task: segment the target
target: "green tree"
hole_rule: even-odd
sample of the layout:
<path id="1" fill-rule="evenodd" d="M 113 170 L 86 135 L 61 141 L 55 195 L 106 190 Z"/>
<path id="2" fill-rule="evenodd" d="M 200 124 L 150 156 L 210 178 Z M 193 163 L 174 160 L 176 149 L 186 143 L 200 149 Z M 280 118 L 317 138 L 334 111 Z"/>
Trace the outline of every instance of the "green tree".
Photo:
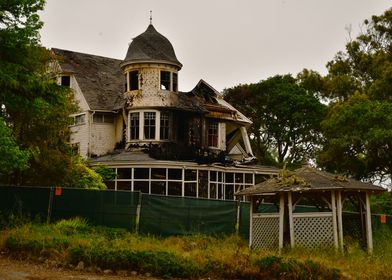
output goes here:
<path id="1" fill-rule="evenodd" d="M 231 89 L 226 89 L 224 93 L 226 99 L 236 105 L 238 109 L 250 117 L 253 122 L 253 126 L 250 130 L 253 146 L 260 161 L 262 162 L 266 160 L 264 157 L 269 154 L 273 156 L 277 163 L 281 165 L 285 162 L 292 164 L 299 164 L 307 157 L 312 157 L 317 147 L 320 137 L 320 123 L 324 115 L 324 107 L 314 95 L 312 91 L 306 90 L 301 86 L 297 82 L 291 75 L 286 75 L 282 76 L 274 76 L 257 84 L 245 85 L 241 85 Z"/>
<path id="2" fill-rule="evenodd" d="M 78 186 L 79 179 L 73 183 L 69 184 L 69 178 L 79 178 L 74 174 L 80 171 L 79 177 L 87 178 L 89 176 L 94 177 L 96 182 L 103 182 L 83 161 L 75 167 L 74 162 L 79 159 L 73 153 L 69 143 L 69 115 L 76 109 L 70 89 L 57 84 L 53 75 L 48 71 L 48 67 L 56 58 L 51 52 L 40 45 L 39 38 L 39 30 L 43 26 L 37 13 L 44 8 L 45 0 L 12 0 L 0 2 L 0 115 L 12 132 L 15 142 L 21 151 L 29 151 L 30 155 L 29 168 L 12 174 L 3 179 L 3 183 L 54 185 L 68 184 L 73 186 Z M 79 165 L 84 165 L 84 169 Z"/>
<path id="3" fill-rule="evenodd" d="M 379 16 L 374 16 L 369 20 L 364 21 L 363 32 L 346 44 L 345 51 L 338 52 L 334 59 L 327 64 L 328 74 L 324 77 L 313 71 L 305 70 L 298 75 L 301 85 L 309 89 L 316 90 L 319 95 L 330 100 L 329 112 L 322 125 L 325 138 L 323 148 L 318 157 L 318 164 L 329 171 L 344 173 L 359 179 L 376 179 L 390 178 L 392 174 L 392 75 L 392 9 L 389 9 Z"/>
<path id="4" fill-rule="evenodd" d="M 29 152 L 20 150 L 18 146 L 13 138 L 11 134 L 11 130 L 7 127 L 3 119 L 0 117 L 0 156 L 1 154 L 0 161 L 0 177 L 7 176 L 12 173 L 19 170 L 23 170 L 28 168 Z"/>

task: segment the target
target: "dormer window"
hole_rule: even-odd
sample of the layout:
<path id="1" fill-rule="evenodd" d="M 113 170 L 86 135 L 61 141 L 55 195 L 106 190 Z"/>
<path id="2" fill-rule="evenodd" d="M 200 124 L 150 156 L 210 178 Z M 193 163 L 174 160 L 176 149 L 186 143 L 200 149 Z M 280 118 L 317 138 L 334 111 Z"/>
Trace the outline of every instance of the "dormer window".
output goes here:
<path id="1" fill-rule="evenodd" d="M 61 76 L 60 84 L 63 86 L 70 87 L 71 81 L 71 77 L 68 75 L 65 75 Z"/>

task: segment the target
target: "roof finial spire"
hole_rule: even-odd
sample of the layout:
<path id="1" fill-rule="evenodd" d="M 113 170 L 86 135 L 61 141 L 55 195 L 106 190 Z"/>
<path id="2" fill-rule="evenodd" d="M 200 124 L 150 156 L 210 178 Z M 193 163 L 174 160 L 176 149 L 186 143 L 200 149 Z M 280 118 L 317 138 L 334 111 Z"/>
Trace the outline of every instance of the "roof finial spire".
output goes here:
<path id="1" fill-rule="evenodd" d="M 152 10 L 150 10 L 150 25 L 152 25 Z"/>

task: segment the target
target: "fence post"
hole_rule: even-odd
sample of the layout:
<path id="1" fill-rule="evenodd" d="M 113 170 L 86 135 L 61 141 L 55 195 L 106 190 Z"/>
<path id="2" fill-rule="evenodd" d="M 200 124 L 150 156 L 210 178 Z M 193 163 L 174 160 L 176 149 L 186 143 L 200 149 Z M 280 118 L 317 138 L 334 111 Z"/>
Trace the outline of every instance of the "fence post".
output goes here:
<path id="1" fill-rule="evenodd" d="M 54 193 L 54 187 L 51 187 L 50 190 L 48 205 L 47 218 L 47 224 L 49 224 L 51 219 L 52 209 L 53 205 Z"/>
<path id="2" fill-rule="evenodd" d="M 135 227 L 135 231 L 137 235 L 139 232 L 140 219 L 141 207 L 142 198 L 142 194 L 143 193 L 139 192 L 139 199 L 138 204 L 136 210 L 136 214 Z"/>
<path id="3" fill-rule="evenodd" d="M 241 201 L 237 200 L 236 209 L 236 217 L 235 232 L 237 236 L 239 235 L 240 221 L 240 210 L 241 212 L 240 202 Z"/>

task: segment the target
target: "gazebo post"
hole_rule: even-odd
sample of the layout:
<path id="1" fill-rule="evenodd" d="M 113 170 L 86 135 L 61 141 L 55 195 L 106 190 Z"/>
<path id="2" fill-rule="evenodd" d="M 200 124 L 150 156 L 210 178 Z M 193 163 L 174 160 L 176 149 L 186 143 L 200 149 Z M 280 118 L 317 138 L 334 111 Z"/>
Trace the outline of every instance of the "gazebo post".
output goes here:
<path id="1" fill-rule="evenodd" d="M 371 254 L 373 253 L 373 248 L 372 231 L 371 218 L 370 201 L 370 197 L 369 192 L 366 192 L 366 229 L 367 243 L 368 253 Z"/>
<path id="2" fill-rule="evenodd" d="M 294 232 L 293 215 L 292 198 L 292 192 L 288 192 L 288 204 L 289 220 L 290 238 L 290 242 L 291 248 L 294 248 L 295 244 L 294 236 Z"/>
<path id="3" fill-rule="evenodd" d="M 336 208 L 335 195 L 336 197 L 335 191 L 331 191 L 331 195 L 332 213 L 333 233 L 334 242 L 334 246 L 337 251 L 338 249 L 338 235 L 336 213 Z"/>
<path id="4" fill-rule="evenodd" d="M 280 193 L 280 198 L 279 217 L 279 253 L 280 255 L 282 248 L 283 250 L 284 238 L 284 193 Z"/>
<path id="5" fill-rule="evenodd" d="M 254 200 L 254 196 L 250 196 L 250 214 L 249 212 L 250 217 L 250 221 L 249 238 L 249 247 L 252 247 L 253 229 L 253 216 Z"/>
<path id="6" fill-rule="evenodd" d="M 344 251 L 344 246 L 343 233 L 343 229 L 342 210 L 342 193 L 341 191 L 337 191 L 337 215 L 338 221 L 339 241 L 339 245 L 341 253 L 345 252 Z"/>

